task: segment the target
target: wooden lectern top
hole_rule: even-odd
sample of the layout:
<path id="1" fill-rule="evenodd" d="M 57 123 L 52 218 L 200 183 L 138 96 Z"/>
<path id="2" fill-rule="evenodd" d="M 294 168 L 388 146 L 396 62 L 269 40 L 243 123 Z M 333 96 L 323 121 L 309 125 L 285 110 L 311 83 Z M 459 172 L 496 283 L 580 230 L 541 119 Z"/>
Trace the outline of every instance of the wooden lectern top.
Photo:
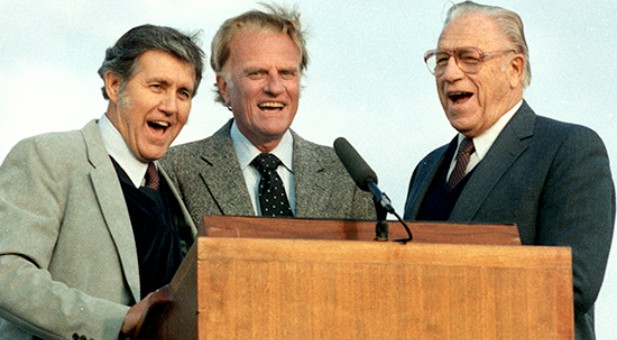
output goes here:
<path id="1" fill-rule="evenodd" d="M 281 218 L 238 216 L 212 216 L 204 216 L 204 227 L 201 231 L 201 236 L 216 237 L 251 238 L 300 239 L 325 240 L 347 240 L 372 241 L 375 237 L 375 221 L 359 220 L 333 220 L 302 218 Z M 513 225 L 438 223 L 435 222 L 406 222 L 413 233 L 413 243 L 427 243 L 505 245 L 521 245 L 517 227 Z M 390 241 L 408 237 L 403 227 L 398 221 L 388 221 Z"/>

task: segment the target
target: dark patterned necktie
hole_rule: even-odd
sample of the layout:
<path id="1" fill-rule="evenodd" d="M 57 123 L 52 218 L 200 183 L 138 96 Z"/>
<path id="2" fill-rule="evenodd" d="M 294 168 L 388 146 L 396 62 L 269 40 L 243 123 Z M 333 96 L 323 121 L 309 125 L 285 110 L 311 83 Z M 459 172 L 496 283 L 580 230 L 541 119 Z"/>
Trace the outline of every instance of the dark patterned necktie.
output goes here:
<path id="1" fill-rule="evenodd" d="M 149 162 L 148 165 L 146 173 L 146 187 L 150 188 L 151 189 L 158 190 L 159 188 L 160 180 L 158 172 L 153 162 Z"/>
<path id="2" fill-rule="evenodd" d="M 468 138 L 464 138 L 460 145 L 456 158 L 456 164 L 454 169 L 452 172 L 448 181 L 448 186 L 451 190 L 465 177 L 466 173 L 466 169 L 469 163 L 470 155 L 474 152 L 475 148 L 472 139 Z"/>
<path id="3" fill-rule="evenodd" d="M 262 153 L 254 159 L 251 163 L 261 174 L 261 178 L 259 184 L 259 199 L 262 216 L 276 217 L 293 216 L 285 191 L 284 185 L 280 177 L 276 171 L 281 162 L 275 155 Z"/>

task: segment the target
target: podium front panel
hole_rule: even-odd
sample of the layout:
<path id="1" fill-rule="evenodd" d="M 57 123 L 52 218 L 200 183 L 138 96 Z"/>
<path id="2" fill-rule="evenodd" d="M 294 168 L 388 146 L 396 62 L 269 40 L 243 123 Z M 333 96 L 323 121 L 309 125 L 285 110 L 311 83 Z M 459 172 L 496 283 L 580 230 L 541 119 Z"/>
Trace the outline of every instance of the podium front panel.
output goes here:
<path id="1" fill-rule="evenodd" d="M 399 244 L 395 243 L 200 237 L 197 242 L 196 280 L 193 284 L 196 291 L 195 330 L 197 339 L 573 339 L 573 315 L 571 257 L 569 248 L 526 246 L 499 246 L 432 244 Z"/>

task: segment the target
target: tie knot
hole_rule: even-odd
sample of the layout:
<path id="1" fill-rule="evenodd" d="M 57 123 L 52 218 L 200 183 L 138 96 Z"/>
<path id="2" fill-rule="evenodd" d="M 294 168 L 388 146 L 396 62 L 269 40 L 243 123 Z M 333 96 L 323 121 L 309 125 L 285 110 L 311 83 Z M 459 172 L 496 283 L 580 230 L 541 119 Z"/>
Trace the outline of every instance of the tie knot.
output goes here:
<path id="1" fill-rule="evenodd" d="M 471 138 L 464 138 L 461 143 L 459 147 L 459 151 L 458 154 L 470 155 L 470 154 L 474 152 L 475 147 Z"/>
<path id="2" fill-rule="evenodd" d="M 146 186 L 151 189 L 158 190 L 160 182 L 160 180 L 158 172 L 153 162 L 149 162 L 147 167 L 146 176 Z"/>
<path id="3" fill-rule="evenodd" d="M 268 171 L 276 170 L 281 163 L 280 159 L 275 156 L 276 155 L 270 154 L 262 153 L 254 158 L 251 164 L 261 173 L 265 173 Z"/>

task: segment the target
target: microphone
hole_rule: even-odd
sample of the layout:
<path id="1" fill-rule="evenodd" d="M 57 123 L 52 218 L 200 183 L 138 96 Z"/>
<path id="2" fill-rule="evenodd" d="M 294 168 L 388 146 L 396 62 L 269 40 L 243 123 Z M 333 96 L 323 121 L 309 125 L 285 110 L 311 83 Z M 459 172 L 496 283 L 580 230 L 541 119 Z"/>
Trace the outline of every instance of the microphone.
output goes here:
<path id="1" fill-rule="evenodd" d="M 334 142 L 334 149 L 337 155 L 359 188 L 364 191 L 370 191 L 373 195 L 377 203 L 379 203 L 388 212 L 394 213 L 394 209 L 389 199 L 377 186 L 378 179 L 376 174 L 345 138 L 339 137 Z"/>
<path id="2" fill-rule="evenodd" d="M 377 240 L 387 240 L 387 223 L 384 219 L 388 212 L 394 214 L 403 225 L 406 230 L 408 235 L 408 239 L 396 240 L 397 241 L 405 243 L 412 240 L 413 237 L 407 225 L 395 211 L 388 196 L 377 187 L 378 179 L 376 174 L 348 141 L 344 137 L 340 137 L 335 140 L 333 145 L 336 154 L 358 187 L 362 190 L 371 192 L 376 203 L 377 217 Z"/>

